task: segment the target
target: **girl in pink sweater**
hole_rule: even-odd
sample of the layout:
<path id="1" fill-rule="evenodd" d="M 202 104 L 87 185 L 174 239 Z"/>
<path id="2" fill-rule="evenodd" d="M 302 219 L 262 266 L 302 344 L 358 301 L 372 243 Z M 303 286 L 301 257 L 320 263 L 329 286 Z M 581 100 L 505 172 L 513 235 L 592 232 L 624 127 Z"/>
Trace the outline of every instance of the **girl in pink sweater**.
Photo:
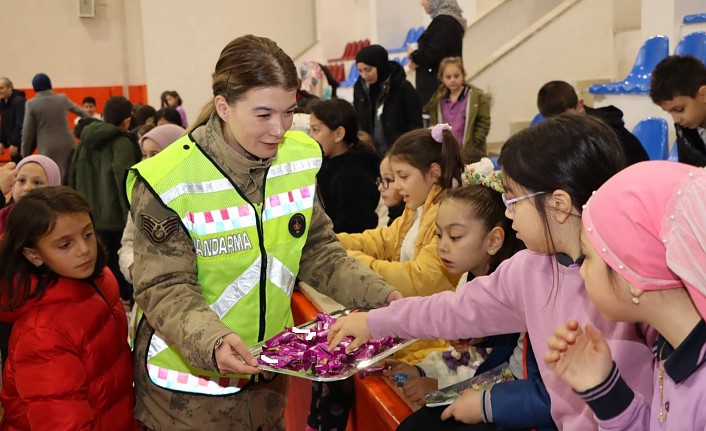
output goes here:
<path id="1" fill-rule="evenodd" d="M 653 161 L 633 165 L 612 178 L 591 197 L 584 211 L 581 245 L 586 257 L 581 270 L 588 295 L 607 319 L 614 321 L 643 322 L 656 329 L 661 335 L 652 348 L 656 359 L 653 373 L 644 376 L 654 387 L 652 399 L 635 392 L 620 375 L 628 371 L 620 364 L 612 361 L 611 350 L 601 331 L 588 324 L 582 329 L 583 319 L 573 319 L 557 328 L 555 336 L 551 338 L 545 360 L 555 373 L 581 395 L 593 410 L 601 429 L 626 431 L 651 430 L 706 430 L 706 415 L 702 407 L 706 396 L 706 327 L 704 320 L 706 314 L 706 228 L 704 224 L 706 189 L 706 170 L 688 165 L 663 161 Z"/>
<path id="2" fill-rule="evenodd" d="M 462 339 L 525 331 L 535 341 L 535 355 L 540 358 L 548 351 L 544 342 L 552 336 L 555 327 L 576 316 L 600 329 L 611 347 L 616 362 L 625 373 L 624 378 L 637 393 L 650 398 L 652 386 L 646 376 L 651 375 L 652 359 L 648 338 L 640 325 L 608 322 L 589 300 L 578 270 L 583 259 L 579 238 L 581 227 L 581 211 L 592 192 L 625 166 L 625 158 L 616 136 L 604 123 L 588 116 L 562 115 L 520 132 L 509 139 L 502 149 L 500 161 L 504 174 L 506 214 L 513 222 L 513 228 L 528 248 L 504 262 L 489 276 L 476 278 L 455 292 L 445 292 L 424 298 L 409 298 L 395 301 L 388 307 L 339 319 L 328 334 L 333 346 L 348 335 L 355 338 L 347 349 L 352 350 L 372 336 L 394 335 L 407 338 L 433 338 Z M 544 364 L 539 362 L 540 373 L 550 395 L 552 417 L 559 428 L 569 430 L 596 430 L 597 426 L 590 408 Z M 466 417 L 469 411 L 478 411 L 468 405 L 479 401 L 466 392 L 442 413 L 442 417 L 471 423 L 475 418 Z"/>

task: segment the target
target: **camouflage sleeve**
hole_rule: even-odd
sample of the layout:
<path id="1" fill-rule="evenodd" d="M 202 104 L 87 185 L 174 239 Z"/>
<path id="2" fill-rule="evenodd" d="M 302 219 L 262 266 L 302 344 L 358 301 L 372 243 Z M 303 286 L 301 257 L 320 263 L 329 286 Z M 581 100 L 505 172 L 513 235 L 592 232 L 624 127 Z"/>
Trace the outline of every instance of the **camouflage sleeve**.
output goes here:
<path id="1" fill-rule="evenodd" d="M 176 214 L 161 204 L 142 182 L 137 181 L 133 189 L 131 210 L 135 225 L 134 238 L 134 261 L 133 272 L 135 300 L 144 312 L 149 324 L 168 341 L 175 344 L 190 364 L 203 369 L 214 370 L 212 356 L 216 340 L 232 332 L 209 307 L 201 293 L 202 289 L 197 280 L 196 271 L 196 258 L 190 238 L 181 226 Z"/>
<path id="2" fill-rule="evenodd" d="M 378 274 L 367 268 L 355 258 L 349 257 L 336 237 L 330 220 L 317 199 L 314 205 L 312 219 L 307 240 L 304 246 L 298 278 L 347 307 L 368 307 L 375 308 L 383 306 L 388 295 L 395 289 L 382 279 Z"/>

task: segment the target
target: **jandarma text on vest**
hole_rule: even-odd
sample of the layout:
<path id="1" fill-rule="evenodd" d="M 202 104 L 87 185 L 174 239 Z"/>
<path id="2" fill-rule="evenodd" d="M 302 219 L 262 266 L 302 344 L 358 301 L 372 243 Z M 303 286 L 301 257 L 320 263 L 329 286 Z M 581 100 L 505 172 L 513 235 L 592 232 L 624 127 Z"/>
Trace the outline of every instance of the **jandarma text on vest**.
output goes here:
<path id="1" fill-rule="evenodd" d="M 230 235 L 221 236 L 202 240 L 198 238 L 194 238 L 193 241 L 195 250 L 198 255 L 206 257 L 211 257 L 229 253 L 233 253 L 242 251 L 252 249 L 252 244 L 246 232 L 243 232 Z"/>

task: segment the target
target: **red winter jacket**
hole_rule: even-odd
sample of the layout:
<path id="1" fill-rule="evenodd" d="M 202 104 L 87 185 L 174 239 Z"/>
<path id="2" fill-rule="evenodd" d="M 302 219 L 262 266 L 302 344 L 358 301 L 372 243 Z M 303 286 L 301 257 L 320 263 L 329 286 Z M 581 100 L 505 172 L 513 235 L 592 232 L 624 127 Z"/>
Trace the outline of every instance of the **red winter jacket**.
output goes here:
<path id="1" fill-rule="evenodd" d="M 61 277 L 58 283 L 46 290 L 42 297 L 30 301 L 14 312 L 0 312 L 0 320 L 14 323 L 9 342 L 9 352 L 2 379 L 3 385 L 0 398 L 5 411 L 0 427 L 1 431 L 30 430 L 129 430 L 134 428 L 132 414 L 134 402 L 132 360 L 127 341 L 127 323 L 124 307 L 119 298 L 117 283 L 111 272 L 106 267 L 102 275 L 94 283 Z"/>

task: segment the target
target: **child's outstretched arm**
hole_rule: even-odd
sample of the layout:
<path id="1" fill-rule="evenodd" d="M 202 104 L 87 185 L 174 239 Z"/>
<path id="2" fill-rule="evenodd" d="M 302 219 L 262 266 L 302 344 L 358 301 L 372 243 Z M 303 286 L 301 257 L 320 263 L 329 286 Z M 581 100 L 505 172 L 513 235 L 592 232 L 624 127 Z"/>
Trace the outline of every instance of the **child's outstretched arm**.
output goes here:
<path id="1" fill-rule="evenodd" d="M 612 360 L 610 349 L 602 333 L 590 324 L 583 331 L 576 320 L 569 320 L 566 324 L 557 326 L 555 333 L 547 343 L 549 349 L 544 358 L 547 365 L 558 377 L 573 388 L 593 410 L 601 430 L 612 430 L 635 431 L 649 429 L 650 407 L 640 394 L 636 394 L 621 377 L 616 365 Z"/>
<path id="2" fill-rule="evenodd" d="M 349 353 L 371 339 L 370 333 L 368 329 L 366 320 L 368 312 L 355 313 L 339 318 L 329 330 L 327 338 L 329 345 L 329 351 L 332 351 L 345 337 L 350 336 L 354 338 L 346 348 L 346 352 Z"/>

